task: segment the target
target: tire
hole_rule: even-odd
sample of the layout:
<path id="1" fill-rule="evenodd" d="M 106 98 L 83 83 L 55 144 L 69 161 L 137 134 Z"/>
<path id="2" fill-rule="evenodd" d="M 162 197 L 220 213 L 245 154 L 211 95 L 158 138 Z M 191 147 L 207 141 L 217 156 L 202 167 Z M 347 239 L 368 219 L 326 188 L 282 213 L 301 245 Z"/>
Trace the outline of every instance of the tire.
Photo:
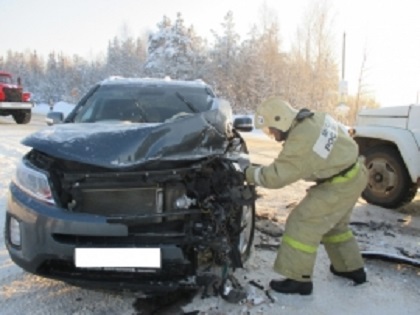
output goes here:
<path id="1" fill-rule="evenodd" d="M 31 118 L 31 111 L 29 110 L 22 110 L 14 113 L 12 115 L 14 119 L 17 124 L 26 124 L 30 122 Z"/>
<path id="2" fill-rule="evenodd" d="M 242 262 L 247 261 L 250 256 L 252 248 L 254 238 L 255 226 L 255 202 L 251 205 L 247 205 L 242 207 L 241 222 L 241 227 L 245 227 L 242 231 L 239 236 L 238 244 L 239 254 L 240 252 Z"/>
<path id="3" fill-rule="evenodd" d="M 375 146 L 362 153 L 366 158 L 366 166 L 368 170 L 368 183 L 366 188 L 362 194 L 362 198 L 369 203 L 387 208 L 394 209 L 412 201 L 417 191 L 417 185 L 412 182 L 406 167 L 398 151 L 394 147 L 388 146 Z"/>

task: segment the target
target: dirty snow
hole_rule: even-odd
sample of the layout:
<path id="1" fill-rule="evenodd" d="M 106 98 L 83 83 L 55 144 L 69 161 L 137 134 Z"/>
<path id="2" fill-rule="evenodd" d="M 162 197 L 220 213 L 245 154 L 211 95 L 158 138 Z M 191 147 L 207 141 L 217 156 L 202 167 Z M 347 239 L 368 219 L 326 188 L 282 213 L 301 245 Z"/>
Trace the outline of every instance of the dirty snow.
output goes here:
<path id="1" fill-rule="evenodd" d="M 229 314 L 388 314 L 420 314 L 420 269 L 396 263 L 370 259 L 365 260 L 369 283 L 354 287 L 349 281 L 334 276 L 328 271 L 329 263 L 325 251 L 320 246 L 314 273 L 314 293 L 310 296 L 282 295 L 269 291 L 273 301 L 260 289 L 250 283 L 251 279 L 266 291 L 270 279 L 279 277 L 271 270 L 276 254 L 275 250 L 260 248 L 260 244 L 271 245 L 280 244 L 280 236 L 286 217 L 295 204 L 303 197 L 308 184 L 300 181 L 281 190 L 271 190 L 258 188 L 258 193 L 261 197 L 257 202 L 257 210 L 260 220 L 259 229 L 271 232 L 270 235 L 257 231 L 255 239 L 256 246 L 244 269 L 238 270 L 235 274 L 240 283 L 247 288 L 248 296 L 247 300 L 240 304 L 230 304 L 217 297 L 201 298 L 200 291 L 193 297 L 192 301 L 184 300 L 185 305 L 175 304 L 154 312 L 155 306 L 164 304 L 164 298 L 150 306 L 150 301 L 143 299 L 139 293 L 95 291 L 78 288 L 56 281 L 45 279 L 26 273 L 14 264 L 10 259 L 4 245 L 4 235 L 0 233 L 0 315 L 29 314 L 63 314 L 82 315 L 105 314 L 182 314 L 196 311 L 200 314 L 216 315 Z M 418 193 L 413 203 L 397 211 L 389 210 L 366 204 L 361 198 L 355 208 L 352 219 L 352 226 L 362 250 L 372 250 L 409 256 L 420 261 L 420 197 Z M 44 126 L 42 113 L 37 113 L 29 125 L 15 125 L 13 120 L 6 117 L 0 117 L 0 130 L 2 137 L 0 147 L 0 230 L 4 228 L 4 216 L 7 194 L 7 188 L 18 160 L 28 149 L 19 143 L 24 136 Z M 251 134 L 246 136 L 247 142 L 251 150 L 252 161 L 256 163 L 269 163 L 281 147 L 277 143 L 264 141 L 260 135 Z"/>

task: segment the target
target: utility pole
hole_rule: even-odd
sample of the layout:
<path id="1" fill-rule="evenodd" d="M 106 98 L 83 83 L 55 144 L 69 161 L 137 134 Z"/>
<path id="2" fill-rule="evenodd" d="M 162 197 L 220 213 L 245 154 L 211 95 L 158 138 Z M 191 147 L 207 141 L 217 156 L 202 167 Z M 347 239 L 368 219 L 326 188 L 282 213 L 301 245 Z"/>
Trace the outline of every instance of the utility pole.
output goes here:
<path id="1" fill-rule="evenodd" d="M 346 34 L 344 31 L 343 35 L 343 39 L 342 52 L 342 79 L 344 82 L 345 76 L 345 56 L 346 40 Z"/>
<path id="2" fill-rule="evenodd" d="M 342 75 L 340 83 L 340 102 L 344 104 L 345 103 L 345 99 L 347 95 L 348 91 L 348 87 L 347 82 L 345 79 L 345 67 L 346 47 L 346 34 L 344 31 L 343 35 L 342 52 Z"/>
<path id="3" fill-rule="evenodd" d="M 346 80 L 345 79 L 345 63 L 346 41 L 346 34 L 344 31 L 343 35 L 342 54 L 342 72 L 341 79 L 339 83 L 339 90 L 340 98 L 338 106 L 336 107 L 336 111 L 338 115 L 340 115 L 342 119 L 345 119 L 346 115 L 348 114 L 349 108 L 346 102 L 348 91 L 348 85 Z"/>

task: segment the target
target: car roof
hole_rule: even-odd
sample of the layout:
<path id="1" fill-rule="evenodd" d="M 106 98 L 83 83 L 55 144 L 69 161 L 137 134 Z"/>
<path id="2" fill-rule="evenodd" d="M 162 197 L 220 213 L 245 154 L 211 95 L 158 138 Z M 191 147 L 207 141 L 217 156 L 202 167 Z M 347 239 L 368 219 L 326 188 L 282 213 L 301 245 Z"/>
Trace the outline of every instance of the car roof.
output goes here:
<path id="1" fill-rule="evenodd" d="M 201 87 L 205 87 L 210 88 L 210 86 L 200 79 L 188 81 L 184 80 L 173 80 L 169 78 L 160 79 L 158 78 L 128 78 L 116 76 L 107 78 L 100 83 L 102 85 L 123 85 L 130 84 L 149 85 L 172 86 L 180 86 Z"/>

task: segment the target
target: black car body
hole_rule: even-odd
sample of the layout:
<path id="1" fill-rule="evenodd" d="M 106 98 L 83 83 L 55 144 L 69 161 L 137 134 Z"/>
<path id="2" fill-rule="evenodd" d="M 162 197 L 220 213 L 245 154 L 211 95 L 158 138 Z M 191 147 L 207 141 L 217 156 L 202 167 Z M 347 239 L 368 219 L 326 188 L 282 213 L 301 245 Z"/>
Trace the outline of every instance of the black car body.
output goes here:
<path id="1" fill-rule="evenodd" d="M 249 161 L 246 146 L 232 120 L 232 112 L 228 103 L 216 97 L 208 85 L 200 81 L 183 81 L 113 78 L 101 82 L 92 88 L 63 122 L 41 130 L 25 138 L 22 143 L 32 148 L 23 158 L 10 185 L 6 216 L 5 241 L 12 260 L 25 270 L 35 274 L 85 286 L 118 287 L 137 288 L 150 291 L 175 289 L 181 286 L 194 287 L 203 270 L 211 266 L 240 267 L 249 254 L 253 239 L 255 210 L 253 188 L 245 183 L 238 161 Z M 48 116 L 57 122 L 58 113 L 52 113 Z"/>

